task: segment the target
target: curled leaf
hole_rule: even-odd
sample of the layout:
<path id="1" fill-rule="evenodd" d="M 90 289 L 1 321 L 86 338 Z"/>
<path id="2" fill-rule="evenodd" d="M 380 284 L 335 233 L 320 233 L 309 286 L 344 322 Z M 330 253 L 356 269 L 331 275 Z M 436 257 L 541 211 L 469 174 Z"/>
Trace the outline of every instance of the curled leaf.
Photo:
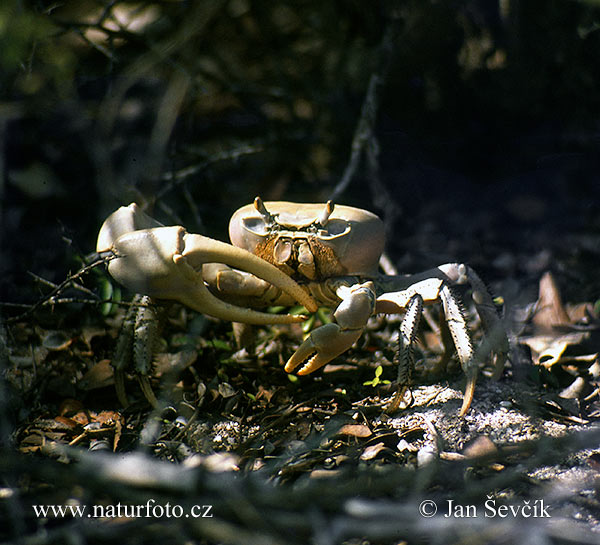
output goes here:
<path id="1" fill-rule="evenodd" d="M 49 350 L 53 351 L 57 351 L 66 350 L 73 340 L 62 331 L 51 331 L 46 334 L 42 342 L 42 345 Z"/>

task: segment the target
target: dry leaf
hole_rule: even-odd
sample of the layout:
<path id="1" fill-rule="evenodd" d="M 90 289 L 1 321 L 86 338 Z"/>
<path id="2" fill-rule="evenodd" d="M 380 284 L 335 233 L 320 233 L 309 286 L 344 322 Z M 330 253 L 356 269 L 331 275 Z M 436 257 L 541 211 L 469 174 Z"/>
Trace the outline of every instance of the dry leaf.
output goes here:
<path id="1" fill-rule="evenodd" d="M 228 398 L 233 396 L 237 393 L 236 392 L 235 388 L 230 384 L 226 382 L 221 382 L 218 386 L 218 391 L 220 395 L 224 398 Z"/>
<path id="2" fill-rule="evenodd" d="M 477 458 L 494 455 L 498 452 L 498 448 L 488 436 L 483 435 L 476 438 L 464 448 L 463 453 L 466 458 Z"/>
<path id="3" fill-rule="evenodd" d="M 94 337 L 106 335 L 106 331 L 104 328 L 88 326 L 84 326 L 81 330 L 80 337 L 87 347 L 91 349 L 91 342 Z"/>
<path id="4" fill-rule="evenodd" d="M 338 430 L 337 434 L 363 438 L 369 437 L 372 433 L 370 429 L 366 425 L 358 424 L 348 424 L 343 426 Z"/>
<path id="5" fill-rule="evenodd" d="M 79 387 L 84 390 L 91 390 L 105 387 L 114 384 L 114 372 L 110 360 L 104 359 L 93 365 L 84 375 L 78 383 Z"/>
<path id="6" fill-rule="evenodd" d="M 373 445 L 366 447 L 360 456 L 361 460 L 365 461 L 374 459 L 380 452 L 386 448 L 384 442 L 380 442 Z"/>
<path id="7" fill-rule="evenodd" d="M 586 393 L 588 393 L 591 388 L 587 381 L 582 377 L 577 377 L 568 387 L 564 389 L 558 394 L 560 398 L 569 399 L 579 399 L 584 397 Z"/>
<path id="8" fill-rule="evenodd" d="M 543 365 L 548 369 L 560 361 L 567 347 L 571 345 L 578 345 L 590 338 L 590 332 L 574 332 L 561 335 L 540 335 L 521 338 L 520 342 L 526 345 L 531 349 L 533 363 Z"/>
<path id="9" fill-rule="evenodd" d="M 275 393 L 275 390 L 265 388 L 264 386 L 260 385 L 259 385 L 257 394 L 256 395 L 256 399 L 260 399 L 263 398 L 269 403 Z"/>
<path id="10" fill-rule="evenodd" d="M 59 351 L 64 350 L 69 347 L 72 342 L 72 339 L 62 331 L 49 331 L 44 337 L 42 341 L 42 346 L 52 351 Z"/>
<path id="11" fill-rule="evenodd" d="M 157 355 L 155 359 L 155 375 L 160 376 L 166 373 L 172 373 L 177 375 L 186 369 L 194 363 L 198 356 L 198 351 L 191 349 L 185 349 L 175 353 L 162 353 Z"/>
<path id="12" fill-rule="evenodd" d="M 67 416 L 75 414 L 83 409 L 83 404 L 79 400 L 68 398 L 61 402 L 59 409 L 59 414 L 62 416 Z"/>
<path id="13" fill-rule="evenodd" d="M 541 278 L 539 284 L 539 294 L 535 314 L 533 318 L 533 323 L 544 328 L 551 328 L 558 325 L 570 324 L 570 319 L 563 305 L 558 287 L 551 273 L 547 271 Z"/>
<path id="14" fill-rule="evenodd" d="M 93 420 L 100 423 L 104 426 L 109 426 L 114 425 L 114 423 L 120 420 L 121 416 L 119 412 L 109 410 L 105 410 L 98 413 L 93 416 Z"/>
<path id="15" fill-rule="evenodd" d="M 63 416 L 57 416 L 56 418 L 55 416 L 55 421 L 68 427 L 72 429 L 76 428 L 80 426 L 80 423 L 75 420 L 74 419 Z"/>

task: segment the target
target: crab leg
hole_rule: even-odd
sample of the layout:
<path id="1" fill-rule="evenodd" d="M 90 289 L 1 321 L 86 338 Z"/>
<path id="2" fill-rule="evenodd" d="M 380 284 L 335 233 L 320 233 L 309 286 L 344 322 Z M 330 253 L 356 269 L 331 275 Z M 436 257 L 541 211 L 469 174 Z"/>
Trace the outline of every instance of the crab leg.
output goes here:
<path id="1" fill-rule="evenodd" d="M 97 252 L 101 252 L 110 251 L 113 244 L 118 238 L 125 234 L 144 229 L 147 229 L 164 226 L 156 220 L 142 211 L 136 203 L 132 203 L 127 206 L 122 206 L 110 215 L 104 222 L 99 232 L 96 246 Z"/>
<path id="2" fill-rule="evenodd" d="M 477 350 L 477 360 L 484 360 L 493 352 L 493 378 L 498 379 L 502 373 L 509 351 L 509 345 L 505 330 L 500 320 L 491 296 L 485 284 L 473 269 L 467 265 L 458 263 L 448 263 L 437 268 L 455 284 L 470 284 L 472 291 L 472 297 L 483 327 L 485 338 Z"/>
<path id="3" fill-rule="evenodd" d="M 493 378 L 498 379 L 502 372 L 509 353 L 509 345 L 504 326 L 499 317 L 493 300 L 485 284 L 472 268 L 462 263 L 448 263 L 421 273 L 404 277 L 384 277 L 383 282 L 385 292 L 400 292 L 415 282 L 421 283 L 430 280 L 438 281 L 442 280 L 450 285 L 469 285 L 472 291 L 472 298 L 481 321 L 485 337 L 476 350 L 476 360 L 485 361 L 493 353 Z M 388 312 L 379 302 L 387 298 L 388 293 L 378 299 L 378 312 Z M 430 298 L 423 294 L 426 303 Z"/>
<path id="4" fill-rule="evenodd" d="M 393 399 L 385 411 L 391 413 L 397 410 L 407 390 L 410 386 L 415 363 L 414 361 L 413 346 L 416 336 L 420 319 L 423 309 L 423 297 L 419 294 L 414 294 L 410 300 L 400 327 L 398 343 L 398 348 L 394 357 L 394 362 L 398 367 L 398 388 Z"/>
<path id="5" fill-rule="evenodd" d="M 156 407 L 158 402 L 150 384 L 148 376 L 151 371 L 153 350 L 158 334 L 159 318 L 149 296 L 136 295 L 125 316 L 112 361 L 114 372 L 115 387 L 118 399 L 123 406 L 128 406 L 128 400 L 125 388 L 125 370 L 132 362 L 138 375 L 138 381 L 145 396 L 151 406 Z"/>
<path id="6" fill-rule="evenodd" d="M 153 297 L 176 300 L 199 312 L 226 320 L 257 324 L 289 323 L 302 321 L 305 317 L 263 313 L 221 301 L 208 291 L 201 274 L 201 264 L 208 262 L 220 262 L 244 269 L 272 283 L 292 296 L 311 311 L 316 311 L 317 306 L 309 295 L 292 279 L 265 261 L 239 248 L 199 235 L 188 235 L 183 228 L 175 226 L 134 231 L 120 237 L 112 247 L 118 258 L 110 262 L 109 273 L 121 283 L 134 291 L 148 294 Z"/>
<path id="7" fill-rule="evenodd" d="M 310 312 L 317 312 L 318 306 L 314 300 L 297 282 L 274 266 L 244 249 L 199 235 L 188 234 L 184 235 L 185 247 L 184 257 L 194 269 L 199 269 L 203 263 L 221 263 L 249 272 L 282 290 L 302 305 Z M 224 302 L 215 298 L 220 304 Z M 289 320 L 293 322 L 302 320 Z M 274 315 L 267 314 L 272 318 Z"/>
<path id="8" fill-rule="evenodd" d="M 383 294 L 378 298 L 377 305 L 378 311 L 384 311 L 388 313 L 407 311 L 407 316 L 403 322 L 402 327 L 406 323 L 409 333 L 411 324 L 416 321 L 416 314 L 421 314 L 420 303 L 416 303 L 415 296 L 419 296 L 422 302 L 434 302 L 439 299 L 442 304 L 446 322 L 455 346 L 461 366 L 467 378 L 465 393 L 459 415 L 463 416 L 469 409 L 473 399 L 474 390 L 477 378 L 478 367 L 462 309 L 448 284 L 440 278 L 429 278 L 413 284 L 410 288 L 401 291 Z M 400 375 L 405 373 L 402 366 L 399 369 L 399 391 L 387 410 L 392 411 L 398 406 L 401 400 L 397 395 L 403 395 L 406 389 L 403 385 Z M 410 335 L 402 342 L 410 347 L 411 342 Z M 405 332 L 401 331 L 402 338 Z M 400 363 L 404 365 L 401 359 Z"/>
<path id="9" fill-rule="evenodd" d="M 474 392 L 478 371 L 478 365 L 475 359 L 472 344 L 468 331 L 463 311 L 456 298 L 452 293 L 450 287 L 444 284 L 440 291 L 440 298 L 443 306 L 447 324 L 456 348 L 459 360 L 467 379 L 462 406 L 458 415 L 463 416 L 469 409 L 473 399 Z"/>

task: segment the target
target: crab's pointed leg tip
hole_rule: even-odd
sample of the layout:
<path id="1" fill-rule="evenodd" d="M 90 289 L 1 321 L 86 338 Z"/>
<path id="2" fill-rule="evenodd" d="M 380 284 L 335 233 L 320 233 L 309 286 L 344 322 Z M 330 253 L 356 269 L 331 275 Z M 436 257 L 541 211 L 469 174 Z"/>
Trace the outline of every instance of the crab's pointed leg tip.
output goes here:
<path id="1" fill-rule="evenodd" d="M 150 405 L 155 409 L 158 405 L 158 401 L 152 389 L 149 378 L 146 376 L 141 375 L 137 378 L 143 393 Z"/>
<path id="2" fill-rule="evenodd" d="M 128 407 L 129 403 L 125 387 L 125 375 L 123 371 L 115 368 L 114 374 L 115 388 L 118 400 L 123 407 Z"/>
<path id="3" fill-rule="evenodd" d="M 494 370 L 491 378 L 496 381 L 500 379 L 503 373 L 505 364 L 507 359 L 506 354 L 497 354 L 494 361 Z"/>
<path id="4" fill-rule="evenodd" d="M 467 382 L 463 399 L 463 402 L 459 414 L 460 417 L 463 417 L 468 411 L 470 407 L 473 400 L 475 387 L 477 378 L 477 374 L 475 373 L 472 375 L 467 377 Z"/>

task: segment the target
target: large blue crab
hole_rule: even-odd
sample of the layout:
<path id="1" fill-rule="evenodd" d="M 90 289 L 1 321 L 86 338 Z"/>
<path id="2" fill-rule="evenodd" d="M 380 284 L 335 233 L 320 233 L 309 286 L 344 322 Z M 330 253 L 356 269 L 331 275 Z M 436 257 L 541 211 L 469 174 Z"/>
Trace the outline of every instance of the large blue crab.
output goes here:
<path id="1" fill-rule="evenodd" d="M 470 408 L 481 359 L 495 350 L 495 376 L 502 372 L 507 350 L 507 341 L 490 294 L 476 273 L 465 264 L 451 263 L 414 275 L 383 275 L 378 272 L 378 263 L 384 247 L 384 223 L 371 212 L 348 206 L 283 202 L 263 202 L 259 197 L 233 214 L 229 226 L 232 245 L 188 232 L 181 226 L 164 227 L 133 204 L 119 209 L 107 218 L 99 233 L 97 251 L 113 253 L 108 272 L 119 282 L 133 291 L 155 298 L 176 300 L 199 312 L 222 319 L 249 324 L 278 324 L 302 321 L 306 316 L 265 313 L 255 309 L 276 305 L 292 306 L 299 303 L 313 313 L 320 305 L 335 308 L 332 321 L 313 330 L 286 363 L 284 371 L 310 374 L 349 349 L 362 334 L 370 317 L 377 313 L 404 313 L 398 343 L 398 389 L 389 409 L 397 410 L 408 387 L 413 366 L 412 349 L 424 304 L 440 302 L 444 311 L 443 330 L 449 332 L 467 380 L 460 416 Z M 463 312 L 452 285 L 470 283 L 475 305 L 488 338 L 481 351 L 474 351 Z M 156 403 L 148 379 L 150 357 L 147 350 L 138 349 L 135 368 L 147 398 Z M 148 321 L 142 307 L 130 317 L 132 328 L 144 329 Z M 118 392 L 124 397 L 123 380 L 124 364 L 119 363 L 116 374 Z"/>

